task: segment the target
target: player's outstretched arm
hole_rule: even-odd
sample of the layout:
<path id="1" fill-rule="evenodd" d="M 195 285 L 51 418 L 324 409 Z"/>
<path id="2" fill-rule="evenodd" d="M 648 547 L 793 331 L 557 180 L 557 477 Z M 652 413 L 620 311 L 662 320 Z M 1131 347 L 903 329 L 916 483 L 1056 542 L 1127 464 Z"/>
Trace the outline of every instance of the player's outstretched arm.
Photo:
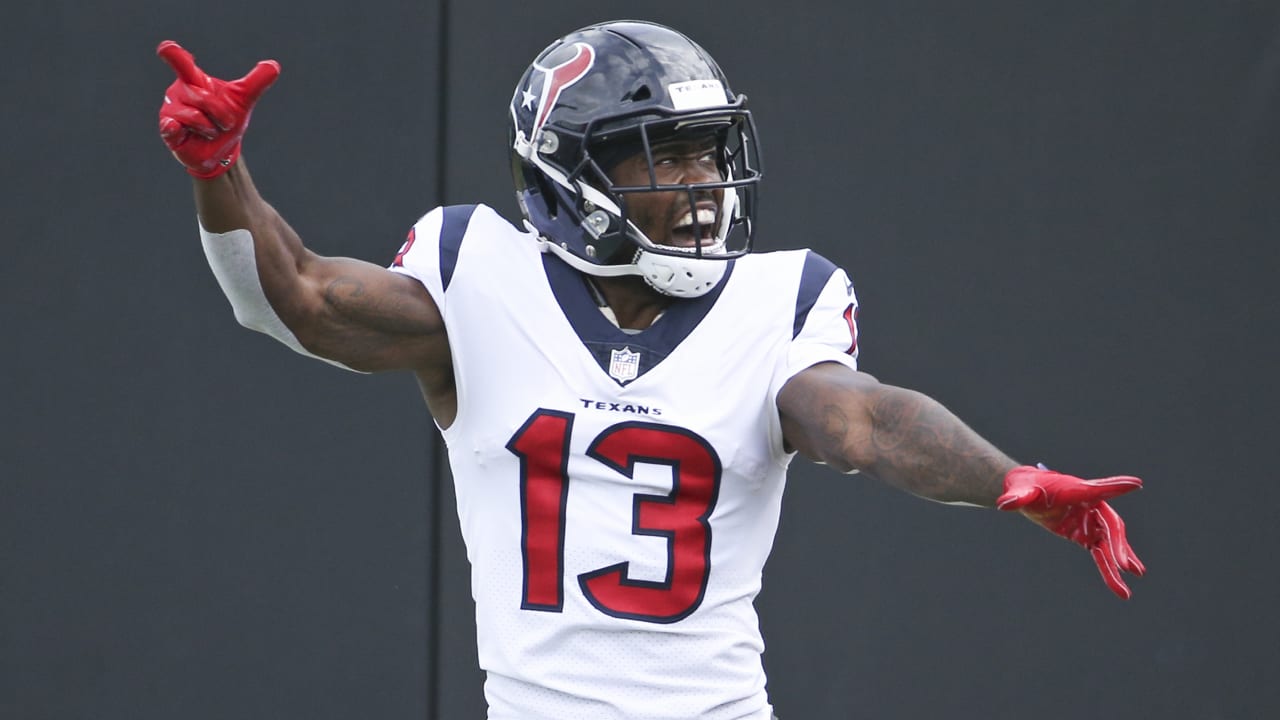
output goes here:
<path id="1" fill-rule="evenodd" d="M 804 456 L 846 472 L 858 470 L 915 495 L 942 502 L 994 507 L 1003 490 L 1002 477 L 1018 464 L 973 431 L 938 402 L 918 392 L 880 383 L 870 375 L 832 363 L 821 363 L 796 374 L 780 391 L 777 401 L 787 442 Z"/>
<path id="2" fill-rule="evenodd" d="M 281 215 L 260 196 L 239 151 L 254 105 L 279 74 L 279 64 L 265 60 L 239 80 L 227 81 L 209 76 L 195 65 L 193 56 L 175 42 L 165 40 L 156 51 L 177 76 L 167 90 L 159 115 L 160 137 L 193 177 L 195 200 L 206 252 L 242 324 L 269 334 L 296 349 L 360 370 L 413 369 L 429 375 L 447 376 L 448 345 L 438 308 L 419 282 L 371 264 L 347 258 L 324 258 L 309 251 Z"/>
<path id="3" fill-rule="evenodd" d="M 1106 500 L 1142 487 L 1139 478 L 1125 476 L 1089 481 L 1038 467 L 1020 466 L 976 433 L 938 402 L 918 392 L 879 383 L 875 378 L 834 363 L 822 363 L 797 374 L 780 391 L 777 401 L 786 442 L 803 455 L 846 472 L 859 470 L 913 494 L 938 501 L 1017 510 L 1039 525 L 1088 549 L 1108 587 L 1125 600 L 1132 594 L 1120 576 L 1122 571 L 1142 576 L 1146 569 L 1128 544 L 1123 521 Z"/>
<path id="4" fill-rule="evenodd" d="M 196 209 L 205 232 L 204 243 L 212 265 L 218 262 L 219 244 L 237 241 L 236 234 L 243 229 L 251 235 L 253 262 L 262 291 L 274 312 L 309 353 L 364 371 L 408 369 L 423 372 L 445 372 L 450 361 L 443 321 L 432 298 L 418 281 L 357 259 L 319 256 L 306 248 L 296 232 L 257 192 L 243 158 L 239 160 L 225 173 L 211 180 L 195 180 Z M 237 308 L 237 315 L 248 327 L 265 332 L 269 330 L 250 320 Z M 219 278 L 229 295 L 234 278 Z"/>

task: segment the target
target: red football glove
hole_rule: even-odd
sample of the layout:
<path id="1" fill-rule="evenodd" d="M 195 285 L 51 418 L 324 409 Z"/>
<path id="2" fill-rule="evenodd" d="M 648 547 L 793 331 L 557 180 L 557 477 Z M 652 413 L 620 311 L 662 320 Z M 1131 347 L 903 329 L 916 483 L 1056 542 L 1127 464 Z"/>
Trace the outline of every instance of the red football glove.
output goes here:
<path id="1" fill-rule="evenodd" d="M 177 78 L 167 90 L 159 114 L 159 129 L 162 140 L 193 176 L 206 179 L 215 177 L 226 171 L 239 157 L 242 139 L 248 125 L 253 106 L 279 75 L 280 65 L 273 60 L 259 62 L 248 74 L 238 80 L 226 81 L 209 76 L 196 66 L 192 55 L 175 42 L 166 40 L 157 46 L 157 54 L 175 71 Z"/>
<path id="2" fill-rule="evenodd" d="M 1146 569 L 1127 542 L 1124 523 L 1119 516 L 1105 501 L 1116 496 L 1141 488 L 1142 482 L 1138 477 L 1118 476 L 1101 479 L 1087 480 L 1051 471 L 1042 465 L 1038 467 L 1022 466 L 1010 470 L 1005 476 L 1005 493 L 996 500 L 997 507 L 1002 510 L 1019 510 L 1029 518 L 1053 532 L 1081 545 L 1089 550 L 1107 586 L 1122 599 L 1129 599 L 1132 593 L 1121 577 L 1122 570 L 1141 577 Z"/>

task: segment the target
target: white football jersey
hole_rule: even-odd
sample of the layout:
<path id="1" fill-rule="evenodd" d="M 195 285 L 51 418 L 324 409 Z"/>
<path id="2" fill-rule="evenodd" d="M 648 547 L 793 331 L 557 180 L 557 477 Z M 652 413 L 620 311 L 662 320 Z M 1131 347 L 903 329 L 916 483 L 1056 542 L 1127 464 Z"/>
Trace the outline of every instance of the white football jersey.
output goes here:
<path id="1" fill-rule="evenodd" d="M 824 360 L 856 367 L 856 296 L 844 272 L 810 251 L 765 252 L 733 260 L 724 280 L 703 298 L 676 300 L 652 326 L 634 335 L 621 330 L 602 313 L 582 276 L 485 206 L 457 206 L 434 210 L 418 222 L 391 268 L 420 280 L 439 306 L 446 323 L 457 384 L 458 415 L 445 431 L 476 606 L 479 656 L 491 720 L 769 719 L 770 711 L 761 659 L 764 648 L 753 603 L 775 533 L 790 454 L 784 448 L 775 398 L 782 385 L 798 371 Z"/>

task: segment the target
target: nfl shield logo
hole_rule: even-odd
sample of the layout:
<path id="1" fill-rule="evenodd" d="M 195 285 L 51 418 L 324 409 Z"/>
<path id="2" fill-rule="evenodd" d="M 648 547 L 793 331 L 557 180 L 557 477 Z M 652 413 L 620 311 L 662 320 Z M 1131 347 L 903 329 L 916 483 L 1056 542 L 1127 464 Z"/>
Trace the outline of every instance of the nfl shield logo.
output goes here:
<path id="1" fill-rule="evenodd" d="M 631 351 L 628 346 L 620 350 L 611 350 L 611 359 L 609 369 L 609 375 L 621 383 L 625 383 L 635 379 L 638 374 L 640 353 Z"/>

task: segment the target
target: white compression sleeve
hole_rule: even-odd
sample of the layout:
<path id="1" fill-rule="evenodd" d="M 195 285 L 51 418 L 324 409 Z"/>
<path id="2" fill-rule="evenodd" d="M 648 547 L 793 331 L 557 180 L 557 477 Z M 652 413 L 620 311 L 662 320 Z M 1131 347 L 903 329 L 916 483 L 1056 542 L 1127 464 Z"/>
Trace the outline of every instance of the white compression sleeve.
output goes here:
<path id="1" fill-rule="evenodd" d="M 208 262 L 219 285 L 230 302 L 237 320 L 243 326 L 269 335 L 300 354 L 324 361 L 347 370 L 355 370 L 339 362 L 318 356 L 306 350 L 273 309 L 262 288 L 257 270 L 252 234 L 247 229 L 238 229 L 222 233 L 211 233 L 200 224 L 201 241 Z"/>

